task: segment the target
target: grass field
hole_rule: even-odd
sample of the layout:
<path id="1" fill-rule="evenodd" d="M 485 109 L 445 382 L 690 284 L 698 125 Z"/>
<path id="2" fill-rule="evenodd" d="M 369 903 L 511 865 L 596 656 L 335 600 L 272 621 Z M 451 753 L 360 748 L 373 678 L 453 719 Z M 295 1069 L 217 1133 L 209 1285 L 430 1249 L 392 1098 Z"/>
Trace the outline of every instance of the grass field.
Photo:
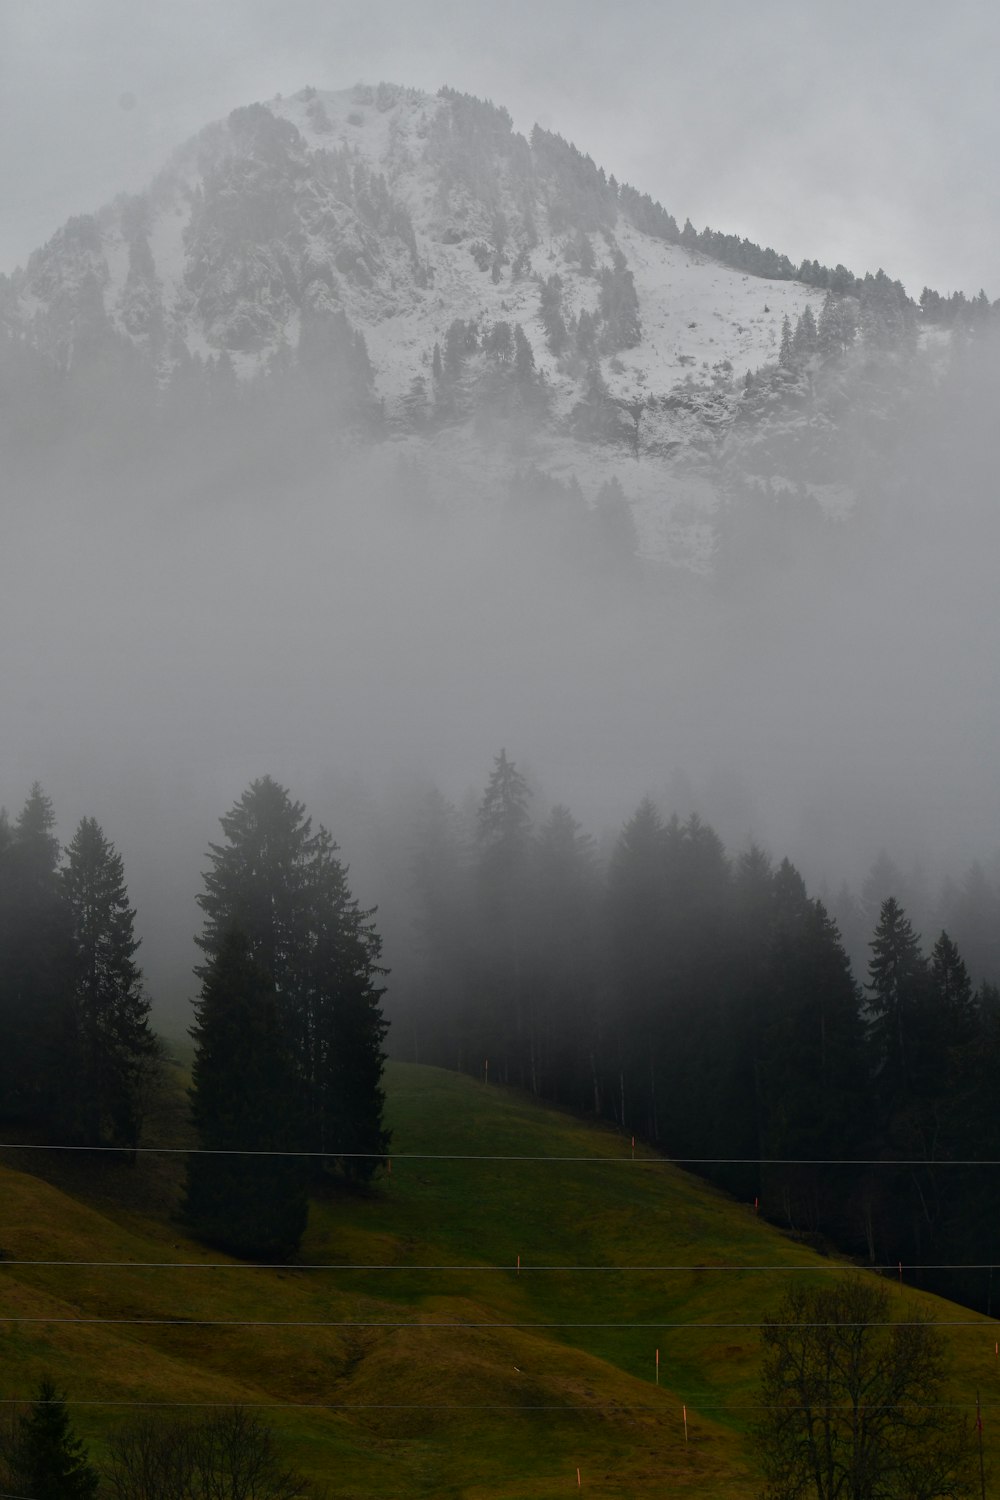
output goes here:
<path id="1" fill-rule="evenodd" d="M 8 1152 L 0 1174 L 0 1283 L 3 1319 L 54 1319 L 0 1324 L 0 1395 L 28 1395 L 42 1372 L 51 1373 L 73 1403 L 73 1420 L 99 1453 L 104 1437 L 134 1402 L 259 1403 L 288 1440 L 298 1465 L 339 1497 L 465 1497 L 469 1500 L 544 1500 L 558 1496 L 752 1496 L 758 1487 L 745 1434 L 754 1412 L 759 1335 L 752 1327 L 778 1303 L 791 1275 L 823 1282 L 842 1271 L 757 1219 L 751 1209 L 641 1152 L 634 1163 L 624 1138 L 502 1090 L 434 1069 L 392 1064 L 386 1076 L 396 1157 L 371 1192 L 315 1202 L 300 1260 L 318 1269 L 248 1269 L 186 1239 L 170 1216 L 180 1163 L 145 1157 L 136 1169 L 63 1158 L 31 1161 L 32 1175 L 17 1169 L 29 1154 Z M 987 1447 L 999 1454 L 1000 1377 L 993 1326 L 950 1330 L 956 1420 L 968 1419 L 982 1389 Z M 938 1299 L 892 1288 L 892 1296 L 945 1321 L 973 1316 Z M 21 1266 L 23 1260 L 185 1262 L 184 1268 Z M 597 1161 L 406 1160 L 418 1155 L 589 1157 Z M 712 1270 L 731 1265 L 804 1268 L 796 1272 Z M 171 1320 L 94 1324 L 88 1318 Z"/>

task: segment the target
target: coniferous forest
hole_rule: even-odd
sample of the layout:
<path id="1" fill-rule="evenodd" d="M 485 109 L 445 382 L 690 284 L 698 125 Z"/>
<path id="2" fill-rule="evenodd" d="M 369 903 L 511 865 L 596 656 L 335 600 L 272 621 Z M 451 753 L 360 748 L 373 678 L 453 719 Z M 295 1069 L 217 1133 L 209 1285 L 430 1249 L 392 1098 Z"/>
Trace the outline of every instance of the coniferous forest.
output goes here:
<path id="1" fill-rule="evenodd" d="M 358 909 L 331 836 L 267 777 L 253 783 L 222 823 L 225 843 L 211 846 L 201 906 L 205 914 L 195 1011 L 191 1119 L 201 1153 L 190 1156 L 181 1217 L 201 1239 L 239 1255 L 284 1259 L 296 1251 L 306 1224 L 309 1187 L 320 1187 L 338 1169 L 352 1182 L 370 1180 L 389 1140 L 382 1126 L 382 1037 L 380 943 L 369 913 Z M 132 1159 L 141 1139 L 144 1111 L 157 1084 L 160 1045 L 151 1027 L 121 858 L 93 818 L 85 818 L 62 858 L 51 802 L 36 784 L 16 821 L 0 823 L 0 1017 L 4 1055 L 0 1116 L 24 1142 L 120 1150 Z"/>
<path id="2" fill-rule="evenodd" d="M 400 1054 L 509 1083 L 573 1110 L 594 1114 L 677 1158 L 814 1245 L 836 1247 L 991 1313 L 996 1307 L 990 1259 L 997 1200 L 990 1160 L 1000 1156 L 1000 1118 L 994 1081 L 1000 1056 L 1000 992 L 987 979 L 976 982 L 948 932 L 919 935 L 894 894 L 877 899 L 861 963 L 850 961 L 837 922 L 791 864 L 751 845 L 734 856 L 699 817 L 665 819 L 646 798 L 603 854 L 563 805 L 534 822 L 528 782 L 501 751 L 472 821 L 431 792 L 418 819 L 413 865 L 414 937 L 404 998 L 396 1002 L 393 1046 Z M 885 858 L 865 894 L 897 872 Z M 837 900 L 858 924 L 859 912 L 844 891 Z M 955 917 L 968 921 L 967 903 L 952 901 Z"/>
<path id="3" fill-rule="evenodd" d="M 921 938 L 895 894 L 879 900 L 863 972 L 853 972 L 837 923 L 790 863 L 751 845 L 734 856 L 698 816 L 666 819 L 646 798 L 603 852 L 561 804 L 535 819 L 528 780 L 501 750 L 475 809 L 462 815 L 436 791 L 427 794 L 398 855 L 408 861 L 410 944 L 395 985 L 383 966 L 376 912 L 359 907 L 333 837 L 269 776 L 253 782 L 221 821 L 223 840 L 209 845 L 203 881 L 190 1116 L 202 1153 L 190 1156 L 180 1216 L 204 1242 L 253 1259 L 281 1260 L 295 1254 L 306 1224 L 309 1193 L 371 1180 L 390 1147 L 382 1119 L 386 992 L 395 1055 L 470 1073 L 607 1122 L 685 1164 L 814 1246 L 838 1249 L 990 1313 L 995 1309 L 990 1232 L 1000 1205 L 988 1163 L 1000 1156 L 1000 1114 L 994 1081 L 1000 1057 L 1000 994 L 990 981 L 975 982 L 949 933 Z M 3 1126 L 16 1139 L 135 1152 L 161 1063 L 120 854 L 91 817 L 61 850 L 51 803 L 37 784 L 0 839 L 0 1008 Z"/>

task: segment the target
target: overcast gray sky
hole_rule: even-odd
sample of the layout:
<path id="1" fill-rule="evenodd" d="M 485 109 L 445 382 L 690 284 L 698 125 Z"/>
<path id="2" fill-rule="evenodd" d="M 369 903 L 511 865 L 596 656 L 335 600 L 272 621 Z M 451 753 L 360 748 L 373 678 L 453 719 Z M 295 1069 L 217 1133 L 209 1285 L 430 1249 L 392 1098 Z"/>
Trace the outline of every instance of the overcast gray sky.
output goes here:
<path id="1" fill-rule="evenodd" d="M 382 78 L 435 91 L 443 82 L 506 105 L 524 132 L 537 120 L 566 136 L 613 173 L 658 197 L 672 213 L 769 243 L 797 260 L 806 255 L 861 271 L 882 265 L 917 295 L 924 284 L 1000 296 L 997 256 L 1000 202 L 994 183 L 998 153 L 1000 10 L 991 0 L 863 0 L 820 5 L 814 0 L 476 0 L 62 0 L 0 0 L 0 269 L 11 270 L 71 214 L 95 209 L 121 190 L 142 188 L 177 143 L 235 106 L 312 84 L 333 89 Z"/>

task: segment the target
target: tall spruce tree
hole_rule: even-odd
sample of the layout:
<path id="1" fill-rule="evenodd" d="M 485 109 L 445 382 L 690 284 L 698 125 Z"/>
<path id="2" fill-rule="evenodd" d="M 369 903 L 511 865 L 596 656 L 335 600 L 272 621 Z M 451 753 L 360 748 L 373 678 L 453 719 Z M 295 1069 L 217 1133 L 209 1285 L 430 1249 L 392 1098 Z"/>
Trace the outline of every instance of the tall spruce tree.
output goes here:
<path id="1" fill-rule="evenodd" d="M 761 1086 L 762 1033 L 769 1014 L 773 976 L 772 948 L 780 882 L 767 852 L 752 843 L 734 862 L 732 889 L 732 939 L 735 965 L 734 981 L 724 998 L 724 1017 L 714 1044 L 719 1058 L 717 1070 L 722 1089 L 713 1111 L 719 1118 L 718 1144 L 721 1152 L 743 1161 L 728 1163 L 719 1178 L 729 1190 L 746 1200 L 761 1193 L 760 1167 L 755 1159 L 761 1154 L 762 1106 L 766 1103 Z"/>
<path id="2" fill-rule="evenodd" d="M 579 1108 L 600 1109 L 600 1079 L 597 1055 L 601 959 L 598 890 L 594 844 L 565 806 L 557 805 L 535 838 L 533 853 L 532 969 L 537 978 L 538 995 L 533 1011 L 540 1092 L 546 1097 Z"/>
<path id="3" fill-rule="evenodd" d="M 796 324 L 792 342 L 792 348 L 794 357 L 805 359 L 816 350 L 818 334 L 816 322 L 811 307 L 807 304 Z"/>
<path id="4" fill-rule="evenodd" d="M 272 983 L 279 1024 L 287 1045 L 301 1105 L 298 1134 L 301 1149 L 321 1154 L 330 1164 L 339 1156 L 348 1175 L 370 1177 L 389 1141 L 382 1124 L 382 1043 L 386 1029 L 380 1006 L 380 942 L 370 911 L 361 910 L 349 890 L 346 870 L 337 857 L 337 845 L 322 825 L 315 832 L 303 806 L 269 776 L 255 781 L 221 821 L 226 842 L 211 845 L 204 892 L 197 898 L 206 918 L 199 944 L 210 963 L 198 971 L 203 981 L 233 927 L 245 936 L 250 956 Z"/>
<path id="5" fill-rule="evenodd" d="M 650 798 L 644 798 L 620 835 L 611 860 L 608 878 L 608 921 L 612 966 L 617 977 L 618 1003 L 614 1008 L 615 1027 L 609 1039 L 615 1075 L 609 1094 L 615 1101 L 615 1115 L 621 1127 L 638 1131 L 654 1141 L 658 1136 L 659 1075 L 662 1062 L 661 1018 L 667 986 L 667 875 L 664 826 L 657 808 Z"/>
<path id="6" fill-rule="evenodd" d="M 61 874 L 73 943 L 72 1021 L 76 1048 L 74 1083 L 76 1132 L 86 1144 L 137 1146 L 146 1093 L 158 1053 L 158 1044 L 149 1024 L 150 1005 L 143 989 L 142 973 L 134 959 L 139 944 L 134 934 L 135 911 L 129 904 L 122 859 L 93 818 L 83 818 L 67 851 L 67 863 Z"/>
<path id="7" fill-rule="evenodd" d="M 779 911 L 772 937 L 770 987 L 759 1077 L 762 1100 L 762 1146 L 765 1157 L 814 1161 L 862 1154 L 866 1077 L 859 993 L 836 927 L 820 902 L 807 899 L 803 885 L 800 901 Z M 836 1168 L 787 1165 L 766 1170 L 761 1188 L 769 1204 L 794 1228 L 847 1230 L 843 1209 L 845 1175 Z"/>
<path id="8" fill-rule="evenodd" d="M 603 324 L 602 344 L 605 351 L 611 353 L 622 349 L 635 347 L 641 341 L 642 329 L 638 300 L 632 272 L 628 268 L 623 254 L 617 248 L 613 252 L 613 266 L 603 268 L 599 276 L 600 287 L 599 308 Z"/>
<path id="9" fill-rule="evenodd" d="M 414 828 L 410 886 L 413 901 L 416 968 L 413 1013 L 408 1018 L 413 1061 L 435 1061 L 463 1072 L 478 1064 L 483 1052 L 479 1018 L 470 1004 L 470 951 L 473 947 L 468 851 L 459 814 L 435 787 L 423 799 Z"/>
<path id="10" fill-rule="evenodd" d="M 997 1224 L 1000 1220 L 1000 1176 L 994 1168 L 970 1166 L 949 1170 L 948 1181 L 958 1207 L 949 1226 L 948 1245 L 956 1252 L 943 1258 L 956 1265 L 964 1263 L 967 1268 L 950 1278 L 949 1294 L 959 1291 L 962 1300 L 979 1307 L 991 1317 L 1000 1309 L 1000 1280 L 994 1269 Z M 997 1079 L 1000 1074 L 1000 991 L 984 984 L 976 995 L 977 1028 L 972 1044 L 962 1050 L 954 1098 L 949 1100 L 957 1121 L 952 1143 L 955 1154 L 966 1160 L 986 1162 L 1000 1158 L 1000 1110 L 997 1106 Z"/>
<path id="11" fill-rule="evenodd" d="M 920 948 L 919 939 L 895 897 L 889 896 L 882 903 L 879 921 L 871 945 L 872 956 L 869 964 L 868 1007 L 870 1016 L 868 1032 L 877 1089 L 888 1110 L 913 1091 L 915 1081 L 918 1014 L 927 1001 L 928 978 L 927 965 Z"/>
<path id="12" fill-rule="evenodd" d="M 974 996 L 968 971 L 955 943 L 943 930 L 930 953 L 928 995 L 918 1051 L 917 1145 L 929 1163 L 941 1159 L 970 1160 L 995 1154 L 985 1142 L 996 1133 L 982 1118 L 982 1062 L 990 1059 L 988 1094 L 995 1093 L 995 1055 L 991 1056 L 990 1032 Z M 926 1240 L 927 1229 L 933 1231 L 935 1255 L 947 1268 L 943 1282 L 951 1291 L 958 1285 L 968 1297 L 969 1273 L 956 1274 L 956 1265 L 966 1258 L 983 1262 L 988 1256 L 968 1253 L 978 1237 L 977 1224 L 987 1203 L 995 1213 L 998 1194 L 990 1173 L 953 1165 L 943 1171 L 930 1164 L 913 1178 L 921 1188 L 918 1223 Z M 987 1112 L 996 1113 L 994 1105 L 987 1104 Z"/>
<path id="13" fill-rule="evenodd" d="M 961 1049 L 969 1044 L 975 1036 L 978 1021 L 971 980 L 966 965 L 956 945 L 943 929 L 931 953 L 929 970 L 930 988 L 930 1003 L 933 1010 L 932 1029 L 936 1034 L 935 1056 L 931 1061 L 938 1075 L 945 1072 L 942 1051 Z"/>
<path id="14" fill-rule="evenodd" d="M 868 1044 L 883 1147 L 901 1160 L 931 1160 L 938 1152 L 938 1127 L 933 1104 L 933 1036 L 936 1028 L 929 968 L 911 923 L 894 897 L 885 899 L 871 946 L 868 991 Z M 881 1173 L 877 1193 L 892 1241 L 903 1252 L 900 1258 L 918 1263 L 929 1256 L 941 1211 L 939 1185 L 934 1171 L 910 1169 Z"/>
<path id="15" fill-rule="evenodd" d="M 682 823 L 676 816 L 669 821 L 664 835 L 667 905 L 661 920 L 667 956 L 667 982 L 661 1003 L 663 1048 L 667 1063 L 663 1078 L 660 1138 L 677 1143 L 676 1150 L 695 1156 L 737 1156 L 726 1119 L 728 1086 L 718 1041 L 728 1023 L 728 1000 L 734 989 L 733 894 L 731 871 L 722 841 L 711 827 L 694 814 Z"/>
<path id="16" fill-rule="evenodd" d="M 494 1059 L 494 1077 L 538 1090 L 532 993 L 528 971 L 528 935 L 530 850 L 530 793 L 524 777 L 501 748 L 480 803 L 477 818 L 478 853 L 477 888 L 481 953 L 480 978 L 484 1009 L 484 1042 Z"/>
<path id="17" fill-rule="evenodd" d="M 0 1116 L 28 1121 L 50 1121 L 59 1114 L 63 1081 L 72 1063 L 71 1021 L 66 1001 L 71 975 L 72 949 L 68 914 L 58 870 L 60 847 L 54 832 L 55 820 L 51 801 L 36 782 L 12 829 L 5 825 L 0 844 Z"/>
<path id="18" fill-rule="evenodd" d="M 201 1238 L 239 1255 L 270 1260 L 285 1260 L 297 1250 L 307 1222 L 306 1170 L 303 1157 L 262 1154 L 297 1150 L 301 1141 L 300 1093 L 286 1039 L 279 1021 L 274 980 L 254 958 L 246 934 L 234 926 L 223 936 L 205 969 L 193 1035 L 196 1045 L 191 1094 L 192 1116 L 202 1153 L 189 1156 L 183 1216 Z"/>

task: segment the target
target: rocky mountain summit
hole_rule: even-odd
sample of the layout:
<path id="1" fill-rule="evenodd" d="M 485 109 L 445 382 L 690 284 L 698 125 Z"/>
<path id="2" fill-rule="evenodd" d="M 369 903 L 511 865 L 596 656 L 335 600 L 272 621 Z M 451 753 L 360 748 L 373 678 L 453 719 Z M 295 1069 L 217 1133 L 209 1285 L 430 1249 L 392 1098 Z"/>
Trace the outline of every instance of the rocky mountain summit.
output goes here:
<path id="1" fill-rule="evenodd" d="M 951 355 L 952 331 L 973 329 L 993 315 L 988 303 L 924 296 L 920 308 L 883 271 L 860 280 L 843 267 L 800 266 L 746 241 L 684 225 L 646 195 L 617 181 L 560 137 L 537 127 L 526 140 L 503 109 L 444 88 L 435 96 L 382 83 L 333 93 L 315 89 L 239 109 L 183 146 L 146 192 L 69 222 L 11 278 L 0 278 L 0 385 L 19 430 L 32 421 L 24 388 L 63 400 L 65 385 L 86 381 L 168 410 L 209 404 L 224 392 L 288 393 L 322 392 L 321 425 L 388 450 L 433 481 L 443 499 L 467 497 L 529 472 L 562 487 L 581 485 L 585 504 L 626 505 L 644 552 L 705 570 L 716 552 L 721 518 L 742 501 L 793 497 L 834 517 L 857 503 L 858 445 L 885 453 L 907 401 L 936 381 Z"/>

